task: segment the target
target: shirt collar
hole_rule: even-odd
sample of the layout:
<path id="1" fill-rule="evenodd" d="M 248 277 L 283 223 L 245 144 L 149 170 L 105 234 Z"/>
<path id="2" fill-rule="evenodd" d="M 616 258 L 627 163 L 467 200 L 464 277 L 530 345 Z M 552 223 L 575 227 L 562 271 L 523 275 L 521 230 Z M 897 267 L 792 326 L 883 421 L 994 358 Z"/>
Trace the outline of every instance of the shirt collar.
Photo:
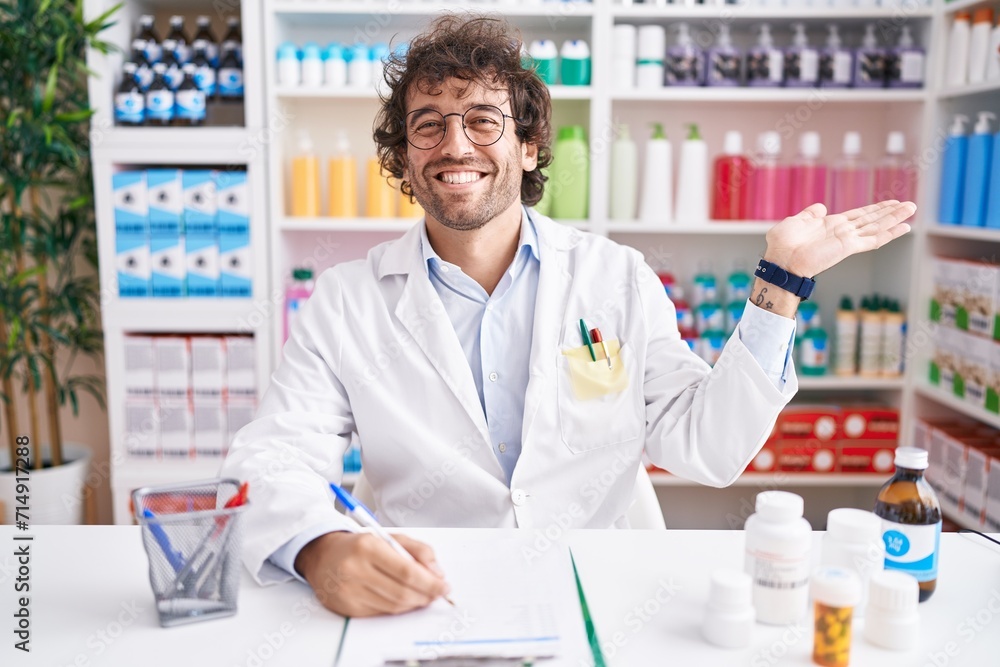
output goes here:
<path id="1" fill-rule="evenodd" d="M 522 257 L 527 255 L 525 249 L 539 261 L 539 256 L 537 230 L 526 208 L 522 205 L 522 217 L 518 250 L 515 255 L 513 265 L 517 271 L 523 263 Z M 426 229 L 426 222 L 424 218 L 420 225 L 420 245 L 425 268 L 429 273 L 433 261 L 438 267 L 444 262 L 430 244 Z"/>

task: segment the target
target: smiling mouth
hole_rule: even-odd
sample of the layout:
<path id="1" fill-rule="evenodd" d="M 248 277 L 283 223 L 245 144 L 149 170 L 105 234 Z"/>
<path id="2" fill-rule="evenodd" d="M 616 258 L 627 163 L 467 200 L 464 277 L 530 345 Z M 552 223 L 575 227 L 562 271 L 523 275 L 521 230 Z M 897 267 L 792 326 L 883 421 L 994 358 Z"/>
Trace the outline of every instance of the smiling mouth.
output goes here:
<path id="1" fill-rule="evenodd" d="M 476 182 L 484 178 L 486 174 L 476 171 L 464 171 L 460 172 L 455 171 L 443 172 L 437 175 L 435 179 L 448 184 L 458 185 Z"/>

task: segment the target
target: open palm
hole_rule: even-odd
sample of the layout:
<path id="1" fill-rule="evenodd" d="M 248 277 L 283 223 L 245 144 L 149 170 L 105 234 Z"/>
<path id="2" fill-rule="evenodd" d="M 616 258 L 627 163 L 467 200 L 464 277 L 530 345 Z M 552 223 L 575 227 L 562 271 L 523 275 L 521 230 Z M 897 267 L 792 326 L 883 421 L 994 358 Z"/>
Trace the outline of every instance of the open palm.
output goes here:
<path id="1" fill-rule="evenodd" d="M 813 204 L 796 215 L 787 218 L 772 227 L 766 234 L 767 248 L 765 258 L 800 276 L 812 277 L 832 267 L 851 255 L 877 249 L 911 230 L 910 224 L 903 222 L 914 214 L 916 207 L 914 203 L 889 200 L 841 213 L 827 215 L 827 209 L 822 203 Z"/>

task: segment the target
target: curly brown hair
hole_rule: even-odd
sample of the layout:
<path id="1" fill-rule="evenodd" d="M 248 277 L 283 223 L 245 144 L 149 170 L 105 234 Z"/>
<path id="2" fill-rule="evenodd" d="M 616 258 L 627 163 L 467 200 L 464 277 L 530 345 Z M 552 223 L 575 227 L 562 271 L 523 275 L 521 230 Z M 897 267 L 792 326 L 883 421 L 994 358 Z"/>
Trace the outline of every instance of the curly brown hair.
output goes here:
<path id="1" fill-rule="evenodd" d="M 380 95 L 382 106 L 375 121 L 374 138 L 382 170 L 396 179 L 402 179 L 408 146 L 405 135 L 406 102 L 411 86 L 429 94 L 450 78 L 477 83 L 490 90 L 509 92 L 517 137 L 523 142 L 534 144 L 538 149 L 537 168 L 522 173 L 521 202 L 531 207 L 541 199 L 547 178 L 540 171 L 551 163 L 551 101 L 548 89 L 533 69 L 526 69 L 521 62 L 522 40 L 520 33 L 501 18 L 487 15 L 447 13 L 433 22 L 427 31 L 413 39 L 406 53 L 392 52 L 387 59 L 384 76 L 389 92 Z M 409 182 L 403 180 L 401 186 L 403 193 L 413 197 Z"/>

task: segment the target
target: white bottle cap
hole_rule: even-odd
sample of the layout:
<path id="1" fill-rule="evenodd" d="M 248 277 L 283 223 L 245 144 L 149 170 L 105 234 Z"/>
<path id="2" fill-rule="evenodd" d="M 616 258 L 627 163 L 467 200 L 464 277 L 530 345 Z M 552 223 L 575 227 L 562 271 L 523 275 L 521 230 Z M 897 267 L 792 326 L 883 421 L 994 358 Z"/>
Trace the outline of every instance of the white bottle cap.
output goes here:
<path id="1" fill-rule="evenodd" d="M 821 567 L 814 571 L 810 579 L 810 596 L 812 600 L 818 603 L 837 608 L 855 607 L 861 601 L 862 589 L 860 578 L 853 571 L 839 567 Z"/>
<path id="2" fill-rule="evenodd" d="M 869 582 L 869 600 L 865 616 L 864 635 L 868 642 L 880 647 L 892 650 L 909 650 L 919 643 L 919 616 L 918 612 L 919 594 L 919 584 L 914 577 L 903 572 L 891 570 L 880 570 L 872 573 Z"/>
<path id="3" fill-rule="evenodd" d="M 861 151 L 861 137 L 859 133 L 854 131 L 845 133 L 843 143 L 843 153 L 846 155 L 859 155 Z"/>
<path id="4" fill-rule="evenodd" d="M 743 150 L 742 134 L 738 131 L 727 131 L 724 140 L 724 153 L 727 155 L 740 155 Z"/>
<path id="5" fill-rule="evenodd" d="M 762 132 L 758 137 L 758 150 L 763 153 L 775 156 L 780 155 L 781 149 L 781 137 L 779 133 L 775 131 Z"/>
<path id="6" fill-rule="evenodd" d="M 558 55 L 558 50 L 553 40 L 543 39 L 533 41 L 530 46 L 529 51 L 530 56 L 537 60 L 544 60 L 555 59 Z"/>
<path id="7" fill-rule="evenodd" d="M 905 447 L 897 447 L 895 453 L 894 464 L 899 467 L 916 470 L 925 470 L 928 466 L 928 451 L 919 448 L 903 446 Z"/>
<path id="8" fill-rule="evenodd" d="M 821 146 L 820 136 L 818 132 L 811 131 L 803 133 L 800 137 L 799 148 L 800 153 L 803 157 L 814 158 L 818 158 L 820 154 Z"/>
<path id="9" fill-rule="evenodd" d="M 888 154 L 897 155 L 901 155 L 905 153 L 905 137 L 904 133 L 897 131 L 888 133 L 887 144 L 886 150 Z"/>
<path id="10" fill-rule="evenodd" d="M 644 25 L 639 27 L 638 32 L 638 42 L 637 59 L 642 60 L 650 60 L 661 61 L 664 59 L 666 44 L 665 30 L 663 26 L 655 25 Z"/>
<path id="11" fill-rule="evenodd" d="M 562 58 L 575 59 L 585 59 L 590 57 L 590 53 L 589 48 L 586 42 L 582 40 L 577 40 L 567 40 L 563 43 L 560 54 Z"/>
<path id="12" fill-rule="evenodd" d="M 712 644 L 725 648 L 742 648 L 750 645 L 755 615 L 752 603 L 752 577 L 741 570 L 721 569 L 712 573 L 707 611 L 702 628 L 704 637 Z"/>
<path id="13" fill-rule="evenodd" d="M 804 502 L 802 497 L 793 493 L 782 491 L 763 491 L 756 496 L 755 511 L 763 520 L 774 522 L 783 522 L 792 521 L 803 516 Z"/>
<path id="14" fill-rule="evenodd" d="M 969 117 L 958 113 L 953 119 L 952 125 L 949 132 L 951 136 L 961 136 L 965 134 L 965 124 L 969 122 Z"/>
<path id="15" fill-rule="evenodd" d="M 997 117 L 994 113 L 987 111 L 978 112 L 978 120 L 975 126 L 974 131 L 975 134 L 990 134 L 990 119 L 994 119 Z"/>
<path id="16" fill-rule="evenodd" d="M 635 58 L 636 50 L 637 31 L 636 26 L 629 24 L 618 24 L 614 26 L 613 35 L 613 55 L 633 59 Z"/>
<path id="17" fill-rule="evenodd" d="M 828 512 L 827 527 L 827 534 L 842 542 L 865 544 L 881 541 L 882 529 L 882 522 L 880 517 L 869 511 L 851 508 L 838 508 Z"/>

